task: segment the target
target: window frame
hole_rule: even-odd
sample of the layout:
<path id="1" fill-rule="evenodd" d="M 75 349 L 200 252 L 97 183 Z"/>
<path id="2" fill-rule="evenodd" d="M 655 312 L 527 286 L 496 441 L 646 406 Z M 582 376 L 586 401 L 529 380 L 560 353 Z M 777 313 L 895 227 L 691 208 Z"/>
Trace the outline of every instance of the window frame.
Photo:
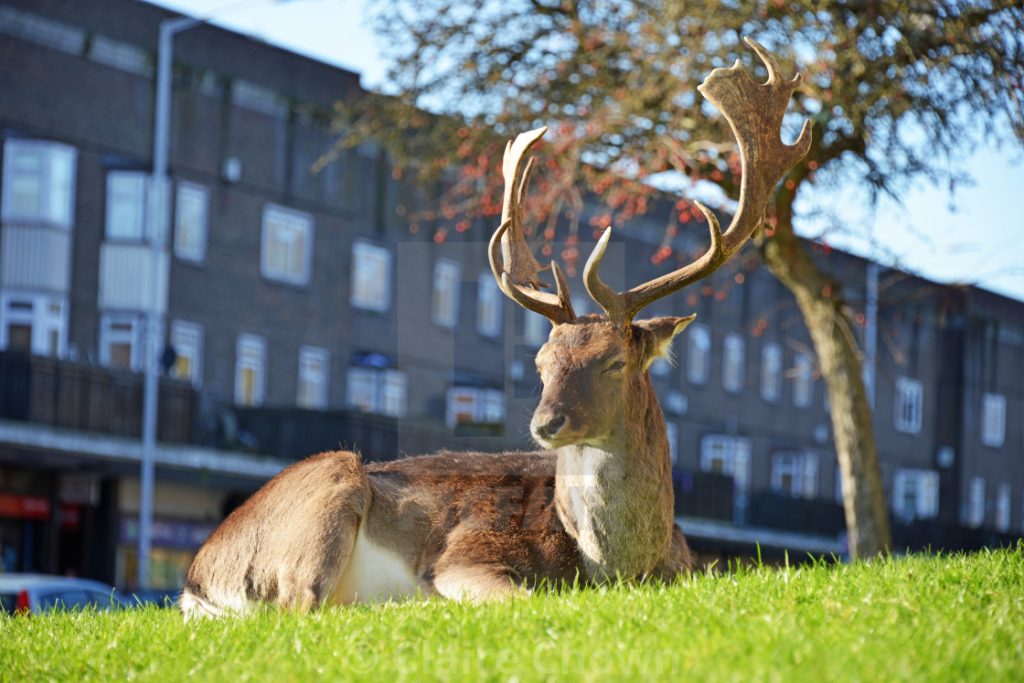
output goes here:
<path id="1" fill-rule="evenodd" d="M 900 468 L 895 471 L 893 475 L 891 508 L 895 517 L 908 521 L 915 519 L 933 519 L 938 516 L 939 506 L 939 473 L 935 470 Z M 914 509 L 909 512 L 905 507 L 908 489 L 915 488 Z"/>
<path id="2" fill-rule="evenodd" d="M 817 453 L 807 450 L 781 450 L 773 453 L 771 457 L 770 470 L 770 488 L 774 492 L 794 498 L 803 499 L 813 499 L 818 496 L 819 486 L 819 458 Z M 783 476 L 788 473 L 790 477 L 791 486 L 787 489 L 784 485 Z"/>
<path id="3" fill-rule="evenodd" d="M 148 234 L 147 225 L 147 200 L 151 181 L 148 173 L 139 170 L 123 169 L 112 169 L 106 172 L 105 181 L 105 203 L 104 226 L 103 234 L 105 241 L 123 243 L 138 243 L 145 242 Z M 138 205 L 132 209 L 139 228 L 130 234 L 112 233 L 112 228 L 115 224 L 113 219 L 116 209 L 115 197 L 113 185 L 118 180 L 133 180 L 139 185 Z"/>
<path id="4" fill-rule="evenodd" d="M 200 184 L 182 180 L 177 183 L 175 198 L 174 237 L 173 251 L 176 257 L 182 260 L 194 263 L 201 263 L 205 261 L 207 246 L 207 239 L 209 219 L 209 206 L 210 192 L 208 188 Z M 199 225 L 193 228 L 196 234 L 193 240 L 195 245 L 186 245 L 181 242 L 182 228 L 183 200 L 190 194 L 197 198 L 201 207 L 201 216 Z"/>
<path id="5" fill-rule="evenodd" d="M 2 191 L 0 195 L 0 219 L 5 223 L 43 225 L 64 230 L 71 230 L 75 222 L 77 171 L 77 148 L 71 145 L 49 140 L 14 138 L 6 138 L 3 146 Z M 34 212 L 18 213 L 12 204 L 19 171 L 15 165 L 15 158 L 30 151 L 39 154 L 41 162 L 36 180 L 39 186 Z M 53 194 L 57 184 L 67 181 L 63 189 L 65 196 L 61 197 L 59 213 L 49 211 L 54 207 Z M 64 163 L 68 172 L 66 178 L 60 178 L 56 171 L 58 159 Z"/>
<path id="6" fill-rule="evenodd" d="M 967 502 L 964 521 L 965 525 L 974 528 L 978 528 L 984 525 L 985 511 L 985 481 L 982 477 L 974 476 L 969 480 Z"/>
<path id="7" fill-rule="evenodd" d="M 326 348 L 307 345 L 299 346 L 298 357 L 296 395 L 296 405 L 301 408 L 312 410 L 323 410 L 327 408 L 329 399 L 328 395 L 330 354 Z"/>
<path id="8" fill-rule="evenodd" d="M 391 284 L 393 268 L 393 257 L 390 249 L 386 246 L 361 239 L 356 239 L 353 243 L 351 251 L 352 262 L 350 284 L 350 293 L 349 300 L 352 307 L 358 310 L 385 313 L 391 309 Z M 379 258 L 384 271 L 376 278 L 382 285 L 381 289 L 376 291 L 374 297 L 370 298 L 363 290 L 362 284 L 367 278 L 360 265 L 367 262 L 365 257 L 373 259 Z M 360 251 L 364 256 L 360 258 Z"/>
<path id="9" fill-rule="evenodd" d="M 68 319 L 68 303 L 65 297 L 41 294 L 18 290 L 0 290 L 0 349 L 7 350 L 10 345 L 9 331 L 11 324 L 29 325 L 30 329 L 30 341 L 29 352 L 34 355 L 63 358 L 67 355 Z M 50 348 L 50 342 L 55 331 L 57 335 L 56 348 Z M 26 304 L 16 308 L 12 307 L 13 303 Z M 56 305 L 57 312 L 52 311 Z"/>
<path id="10" fill-rule="evenodd" d="M 479 335 L 491 339 L 496 339 L 501 336 L 503 324 L 503 307 L 502 294 L 490 270 L 479 274 L 477 292 L 477 311 L 476 328 Z"/>
<path id="11" fill-rule="evenodd" d="M 249 333 L 240 333 L 236 339 L 234 393 L 234 405 L 241 407 L 258 407 L 264 404 L 266 392 L 267 357 L 267 343 L 264 337 Z M 242 375 L 246 368 L 253 368 L 253 393 L 252 400 L 247 402 L 242 394 L 243 390 Z"/>
<path id="12" fill-rule="evenodd" d="M 181 349 L 191 347 L 192 354 L 190 358 L 190 374 L 186 377 L 177 374 L 173 376 L 189 381 L 194 387 L 201 387 L 203 374 L 203 344 L 204 338 L 203 327 L 198 323 L 182 320 L 174 320 L 171 324 L 169 342 L 179 357 L 189 355 L 182 353 Z M 171 368 L 177 373 L 176 368 Z M 179 341 L 183 342 L 179 347 Z"/>
<path id="13" fill-rule="evenodd" d="M 313 215 L 277 204 L 268 203 L 263 206 L 261 225 L 260 269 L 262 275 L 269 280 L 297 286 L 307 286 L 311 279 L 313 242 L 315 237 L 315 228 Z M 278 245 L 283 244 L 284 240 L 279 237 L 275 239 L 272 231 L 274 227 L 284 227 L 297 233 L 303 233 L 302 252 L 299 256 L 302 271 L 294 273 L 287 270 L 291 254 L 286 253 L 282 258 L 284 265 L 279 266 L 272 257 L 271 249 Z"/>
<path id="14" fill-rule="evenodd" d="M 799 408 L 808 408 L 813 402 L 814 391 L 813 370 L 814 361 L 810 354 L 801 351 L 796 353 L 794 357 L 793 384 L 793 406 Z"/>
<path id="15" fill-rule="evenodd" d="M 687 363 L 686 374 L 689 382 L 696 385 L 706 385 L 710 378 L 711 364 L 710 360 L 711 340 L 711 330 L 707 325 L 696 323 L 688 326 L 686 359 Z M 699 357 L 699 366 L 694 360 Z"/>
<path id="16" fill-rule="evenodd" d="M 723 342 L 722 385 L 724 390 L 729 393 L 738 394 L 743 391 L 745 384 L 745 341 L 741 334 L 730 332 L 725 335 Z"/>
<path id="17" fill-rule="evenodd" d="M 914 435 L 921 432 L 923 420 L 923 383 L 919 380 L 904 376 L 898 376 L 894 384 L 894 400 L 893 404 L 894 416 L 893 427 L 898 432 Z"/>
<path id="18" fill-rule="evenodd" d="M 1005 445 L 1006 423 L 1006 399 L 1005 395 L 989 392 L 985 392 L 982 396 L 982 405 L 980 431 L 981 441 L 983 445 L 994 448 L 1001 448 Z"/>
<path id="19" fill-rule="evenodd" d="M 457 261 L 445 258 L 440 258 L 435 261 L 433 272 L 431 304 L 431 316 L 434 323 L 441 327 L 448 329 L 454 329 L 458 325 L 461 282 L 461 264 Z"/>
<path id="20" fill-rule="evenodd" d="M 760 394 L 763 400 L 772 403 L 778 402 L 782 396 L 782 372 L 784 357 L 782 346 L 774 342 L 767 342 L 762 346 L 761 361 L 760 386 Z"/>

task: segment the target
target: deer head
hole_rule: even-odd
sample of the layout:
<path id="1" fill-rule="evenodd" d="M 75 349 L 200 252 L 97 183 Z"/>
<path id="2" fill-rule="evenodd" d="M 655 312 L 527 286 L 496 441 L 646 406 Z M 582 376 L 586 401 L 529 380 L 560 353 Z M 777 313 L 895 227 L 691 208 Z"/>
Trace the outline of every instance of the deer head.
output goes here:
<path id="1" fill-rule="evenodd" d="M 742 161 L 741 191 L 738 208 L 727 230 L 722 232 L 717 218 L 706 206 L 695 202 L 710 227 L 710 247 L 697 261 L 623 292 L 616 292 L 601 280 L 599 270 L 611 236 L 611 228 L 606 229 L 585 265 L 583 279 L 588 293 L 606 314 L 577 317 L 573 310 L 566 280 L 556 261 L 549 264 L 557 288 L 554 293 L 539 291 L 544 284 L 537 275 L 544 270 L 527 247 L 522 227 L 523 209 L 532 163 L 523 156 L 544 135 L 545 127 L 520 135 L 506 147 L 503 165 L 505 188 L 502 221 L 488 245 L 490 263 L 501 290 L 518 304 L 549 319 L 553 327 L 547 343 L 539 351 L 535 359 L 544 388 L 530 428 L 537 441 L 549 448 L 578 444 L 603 446 L 614 436 L 630 429 L 630 410 L 645 409 L 654 398 L 646 371 L 654 360 L 669 353 L 672 340 L 696 315 L 634 320 L 638 312 L 651 303 L 711 274 L 741 248 L 761 224 L 768 201 L 784 173 L 808 152 L 811 140 L 810 122 L 806 120 L 796 143 L 787 146 L 780 138 L 782 120 L 791 94 L 801 82 L 799 74 L 790 81 L 781 77 L 776 59 L 755 41 L 745 39 L 767 67 L 768 79 L 763 85 L 752 80 L 738 61 L 732 67 L 714 69 L 697 89 L 724 115 L 737 141 Z"/>

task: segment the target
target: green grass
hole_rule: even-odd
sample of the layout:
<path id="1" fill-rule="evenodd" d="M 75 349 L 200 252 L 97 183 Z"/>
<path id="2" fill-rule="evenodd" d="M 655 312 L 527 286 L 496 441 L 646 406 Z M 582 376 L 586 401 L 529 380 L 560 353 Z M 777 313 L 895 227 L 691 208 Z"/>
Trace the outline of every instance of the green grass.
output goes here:
<path id="1" fill-rule="evenodd" d="M 334 608 L 307 615 L 263 611 L 249 618 L 185 623 L 177 611 L 150 609 L 108 614 L 62 613 L 44 617 L 0 618 L 0 679 L 13 681 L 52 680 L 373 680 L 690 680 L 1024 680 L 1024 545 L 1012 550 L 943 557 L 918 556 L 858 565 L 745 570 L 730 575 L 693 577 L 671 586 L 623 586 L 579 592 L 545 593 L 503 604 L 475 606 L 433 600 L 370 607 Z"/>

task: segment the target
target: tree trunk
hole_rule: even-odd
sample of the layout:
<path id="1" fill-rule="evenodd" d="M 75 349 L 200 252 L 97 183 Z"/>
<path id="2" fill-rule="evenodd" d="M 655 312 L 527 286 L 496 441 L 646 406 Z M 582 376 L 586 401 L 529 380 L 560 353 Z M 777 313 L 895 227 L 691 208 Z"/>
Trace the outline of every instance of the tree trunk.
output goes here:
<path id="1" fill-rule="evenodd" d="M 850 556 L 856 560 L 889 553 L 891 544 L 889 523 L 878 462 L 871 411 L 861 373 L 861 365 L 852 325 L 842 311 L 838 289 L 829 277 L 819 269 L 792 230 L 791 209 L 794 192 L 783 190 L 775 203 L 777 224 L 774 236 L 763 240 L 760 246 L 763 259 L 770 270 L 794 295 L 812 340 L 829 393 L 834 439 L 840 469 Z"/>

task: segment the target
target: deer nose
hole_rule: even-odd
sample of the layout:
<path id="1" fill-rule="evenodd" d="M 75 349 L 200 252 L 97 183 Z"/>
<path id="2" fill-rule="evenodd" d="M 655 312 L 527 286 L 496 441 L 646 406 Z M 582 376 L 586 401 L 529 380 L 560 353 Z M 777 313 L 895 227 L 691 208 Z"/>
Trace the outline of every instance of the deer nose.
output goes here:
<path id="1" fill-rule="evenodd" d="M 556 435 L 566 423 L 566 417 L 560 414 L 552 417 L 545 423 L 535 426 L 534 431 L 538 437 L 544 439 L 548 439 Z"/>

